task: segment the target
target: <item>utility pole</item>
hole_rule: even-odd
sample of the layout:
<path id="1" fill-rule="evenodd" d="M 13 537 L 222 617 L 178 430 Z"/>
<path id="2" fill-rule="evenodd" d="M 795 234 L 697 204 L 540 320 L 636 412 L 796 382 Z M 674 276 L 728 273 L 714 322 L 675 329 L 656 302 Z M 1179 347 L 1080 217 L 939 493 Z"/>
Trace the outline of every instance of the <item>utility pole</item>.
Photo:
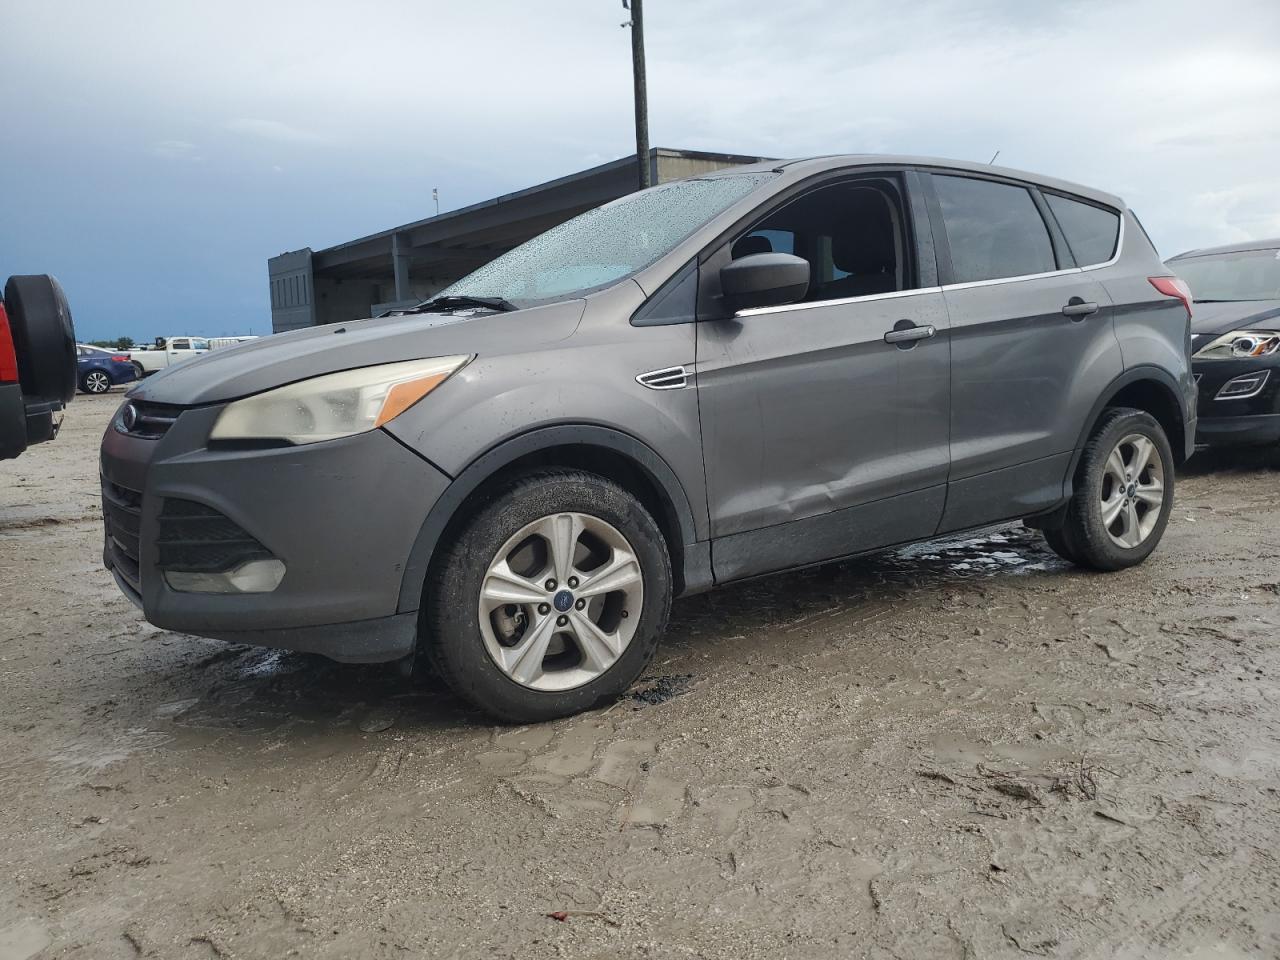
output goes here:
<path id="1" fill-rule="evenodd" d="M 631 20 L 621 26 L 631 28 L 637 161 L 639 169 L 639 189 L 644 190 L 652 185 L 649 154 L 648 117 L 643 28 L 643 0 L 622 0 L 623 7 L 631 13 Z"/>

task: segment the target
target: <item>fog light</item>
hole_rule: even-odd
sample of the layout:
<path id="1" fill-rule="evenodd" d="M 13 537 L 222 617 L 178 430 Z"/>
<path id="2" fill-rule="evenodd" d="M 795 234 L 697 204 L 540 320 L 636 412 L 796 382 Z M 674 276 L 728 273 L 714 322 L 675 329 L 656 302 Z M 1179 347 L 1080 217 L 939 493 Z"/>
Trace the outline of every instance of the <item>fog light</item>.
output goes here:
<path id="1" fill-rule="evenodd" d="M 218 573 L 177 571 L 164 571 L 164 577 L 169 587 L 176 591 L 221 594 L 244 593 L 266 593 L 275 590 L 282 580 L 286 570 L 285 564 L 277 559 L 261 559 L 244 563 L 231 570 Z"/>
<path id="2" fill-rule="evenodd" d="M 1215 399 L 1243 399 L 1255 396 L 1260 392 L 1266 384 L 1269 377 L 1270 370 L 1266 370 L 1235 377 L 1223 385 L 1216 395 Z"/>

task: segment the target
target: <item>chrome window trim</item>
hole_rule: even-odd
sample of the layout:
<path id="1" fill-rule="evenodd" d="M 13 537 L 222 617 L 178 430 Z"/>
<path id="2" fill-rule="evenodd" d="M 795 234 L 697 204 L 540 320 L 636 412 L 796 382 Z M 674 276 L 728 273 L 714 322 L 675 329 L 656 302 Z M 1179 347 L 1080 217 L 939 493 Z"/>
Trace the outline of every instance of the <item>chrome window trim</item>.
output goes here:
<path id="1" fill-rule="evenodd" d="M 1035 274 L 956 283 L 856 297 L 804 302 L 775 306 L 743 309 L 735 312 L 734 317 L 739 318 L 820 307 L 868 302 L 912 296 L 1035 280 L 1085 273 L 1111 267 L 1118 263 L 1123 254 L 1125 237 L 1125 211 L 1116 211 L 1119 216 L 1119 227 L 1114 255 L 1109 260 L 1081 267 L 1075 267 Z"/>
<path id="2" fill-rule="evenodd" d="M 920 295 L 940 293 L 945 288 L 938 286 L 933 286 L 885 293 L 817 301 L 808 301 L 774 306 L 742 309 L 734 313 L 734 317 L 745 317 L 789 311 L 893 299 Z"/>

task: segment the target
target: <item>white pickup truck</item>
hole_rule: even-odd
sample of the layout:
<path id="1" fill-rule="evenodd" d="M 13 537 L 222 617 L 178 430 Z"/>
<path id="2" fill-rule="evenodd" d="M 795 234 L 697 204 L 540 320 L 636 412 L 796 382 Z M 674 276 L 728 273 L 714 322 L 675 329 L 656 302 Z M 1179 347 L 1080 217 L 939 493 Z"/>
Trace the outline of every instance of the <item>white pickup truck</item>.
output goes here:
<path id="1" fill-rule="evenodd" d="M 257 338 L 245 336 L 214 338 L 183 336 L 157 337 L 154 345 L 127 351 L 128 356 L 138 371 L 139 378 L 144 377 L 181 361 L 203 355 L 213 349 L 232 346 Z"/>

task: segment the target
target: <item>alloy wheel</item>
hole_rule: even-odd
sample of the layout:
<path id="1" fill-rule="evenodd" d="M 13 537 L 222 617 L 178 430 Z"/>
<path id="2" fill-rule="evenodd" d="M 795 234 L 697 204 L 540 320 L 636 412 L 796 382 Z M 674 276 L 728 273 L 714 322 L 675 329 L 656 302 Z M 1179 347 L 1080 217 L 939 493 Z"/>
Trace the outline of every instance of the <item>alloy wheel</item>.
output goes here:
<path id="1" fill-rule="evenodd" d="M 642 607 L 644 584 L 639 559 L 624 535 L 607 522 L 587 514 L 570 512 L 549 515 L 526 525 L 505 542 L 487 568 L 480 588 L 479 621 L 485 647 L 491 659 L 508 678 L 524 687 L 544 691 L 563 691 L 582 686 L 601 676 L 622 656 L 635 636 Z"/>
<path id="2" fill-rule="evenodd" d="M 1137 548 L 1150 536 L 1158 521 L 1164 504 L 1165 490 L 1163 464 L 1153 441 L 1142 434 L 1131 434 L 1121 438 L 1107 458 L 1103 472 L 1100 494 L 1101 518 L 1108 535 L 1115 544 L 1126 549 Z"/>
<path id="3" fill-rule="evenodd" d="M 86 377 L 86 385 L 90 393 L 104 393 L 108 391 L 111 385 L 109 378 L 103 373 L 99 371 L 91 371 Z"/>

